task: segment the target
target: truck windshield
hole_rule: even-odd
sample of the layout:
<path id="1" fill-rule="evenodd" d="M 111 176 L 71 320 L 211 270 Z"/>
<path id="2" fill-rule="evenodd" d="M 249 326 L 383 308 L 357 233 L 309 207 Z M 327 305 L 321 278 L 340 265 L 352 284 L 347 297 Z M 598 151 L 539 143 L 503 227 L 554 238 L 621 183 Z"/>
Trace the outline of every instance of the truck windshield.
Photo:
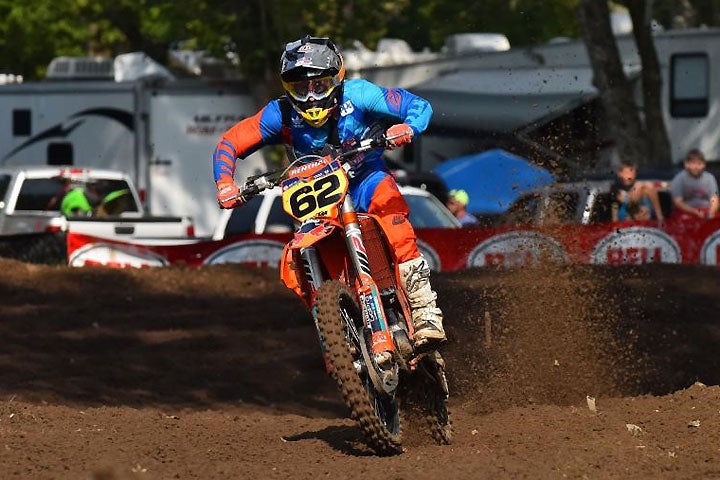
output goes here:
<path id="1" fill-rule="evenodd" d="M 123 180 L 103 179 L 86 182 L 73 182 L 65 178 L 56 177 L 52 178 L 30 178 L 24 180 L 14 210 L 23 211 L 60 211 L 63 198 L 72 189 L 81 188 L 91 207 L 93 215 L 118 215 L 125 212 L 140 212 L 129 185 Z"/>
<path id="2" fill-rule="evenodd" d="M 454 218 L 450 213 L 443 209 L 442 205 L 432 197 L 428 196 L 411 194 L 403 194 L 410 211 L 409 220 L 411 224 L 414 228 L 457 228 Z"/>
<path id="3" fill-rule="evenodd" d="M 262 194 L 254 197 L 246 204 L 241 208 L 237 208 L 233 210 L 225 227 L 224 238 L 234 235 L 252 233 L 254 229 L 254 223 L 263 200 Z"/>
<path id="4" fill-rule="evenodd" d="M 4 208 L 5 204 L 4 200 L 8 189 L 11 177 L 12 176 L 4 174 L 0 176 L 0 208 Z"/>

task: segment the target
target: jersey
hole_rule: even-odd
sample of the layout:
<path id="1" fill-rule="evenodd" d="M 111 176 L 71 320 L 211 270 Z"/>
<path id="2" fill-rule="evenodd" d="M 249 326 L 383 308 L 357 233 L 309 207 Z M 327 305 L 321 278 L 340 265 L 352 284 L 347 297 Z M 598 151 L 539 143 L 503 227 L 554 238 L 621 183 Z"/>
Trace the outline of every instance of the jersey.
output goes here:
<path id="1" fill-rule="evenodd" d="M 718 186 L 715 177 L 710 173 L 704 170 L 699 177 L 694 177 L 684 169 L 676 175 L 671 182 L 670 189 L 673 198 L 680 198 L 691 207 L 698 208 L 709 208 L 712 198 L 718 195 Z"/>
<path id="2" fill-rule="evenodd" d="M 237 159 L 243 159 L 265 145 L 291 144 L 297 155 L 320 154 L 331 137 L 336 137 L 342 148 L 352 148 L 368 135 L 377 122 L 407 123 L 412 129 L 415 136 L 427 129 L 432 113 L 431 106 L 427 101 L 403 89 L 387 89 L 360 78 L 344 81 L 342 93 L 335 119 L 319 127 L 310 126 L 293 108 L 290 113 L 289 138 L 283 138 L 283 118 L 280 98 L 270 101 L 254 116 L 242 120 L 228 130 L 220 139 L 212 157 L 214 178 L 216 182 L 221 181 L 232 182 Z M 351 194 L 363 180 L 385 169 L 381 150 L 373 150 L 352 158 L 353 174 L 350 180 Z M 331 135 L 331 128 L 337 128 L 337 135 Z"/>

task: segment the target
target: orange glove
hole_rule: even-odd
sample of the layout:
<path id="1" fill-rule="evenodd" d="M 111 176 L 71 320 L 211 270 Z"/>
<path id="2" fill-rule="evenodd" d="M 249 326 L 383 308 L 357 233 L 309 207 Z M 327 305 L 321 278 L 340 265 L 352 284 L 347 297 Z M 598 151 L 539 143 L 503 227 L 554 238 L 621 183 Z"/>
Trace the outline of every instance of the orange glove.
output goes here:
<path id="1" fill-rule="evenodd" d="M 240 194 L 239 187 L 233 183 L 229 183 L 217 182 L 217 200 L 220 207 L 225 209 L 229 209 L 241 206 L 245 203 L 244 199 Z"/>
<path id="2" fill-rule="evenodd" d="M 414 133 L 411 127 L 404 123 L 394 125 L 387 129 L 385 135 L 388 140 L 388 148 L 393 149 L 409 143 L 412 141 L 413 133 Z"/>

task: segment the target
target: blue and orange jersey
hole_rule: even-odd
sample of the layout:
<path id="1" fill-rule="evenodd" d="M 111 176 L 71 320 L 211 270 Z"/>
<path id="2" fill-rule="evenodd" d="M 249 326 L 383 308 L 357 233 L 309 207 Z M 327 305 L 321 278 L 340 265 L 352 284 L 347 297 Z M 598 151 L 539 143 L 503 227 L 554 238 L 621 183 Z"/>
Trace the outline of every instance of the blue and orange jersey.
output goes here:
<path id="1" fill-rule="evenodd" d="M 379 121 L 390 121 L 394 123 L 407 123 L 417 136 L 427 128 L 432 114 L 431 106 L 426 100 L 403 89 L 387 89 L 362 79 L 353 79 L 345 82 L 337 122 L 328 122 L 320 127 L 309 126 L 295 110 L 291 108 L 290 125 L 293 146 L 298 155 L 318 154 L 328 141 L 330 128 L 337 128 L 340 142 L 345 148 L 351 148 L 366 137 L 371 127 Z M 237 123 L 222 135 L 212 156 L 214 181 L 232 181 L 237 160 L 242 159 L 264 146 L 285 143 L 281 133 L 283 127 L 280 100 L 276 99 L 269 102 L 256 114 Z M 350 187 L 372 173 L 386 169 L 379 150 L 366 153 L 360 162 L 354 166 L 355 175 Z"/>

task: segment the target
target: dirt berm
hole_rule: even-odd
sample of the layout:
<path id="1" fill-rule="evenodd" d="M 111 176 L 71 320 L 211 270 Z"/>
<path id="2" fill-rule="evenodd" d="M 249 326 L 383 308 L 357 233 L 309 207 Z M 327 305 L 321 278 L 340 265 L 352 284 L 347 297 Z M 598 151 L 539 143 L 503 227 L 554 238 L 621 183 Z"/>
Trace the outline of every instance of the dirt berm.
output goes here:
<path id="1" fill-rule="evenodd" d="M 122 270 L 39 266 L 4 259 L 0 268 L 0 479 L 115 479 L 356 478 L 418 479 L 457 478 L 720 478 L 720 271 L 709 267 L 660 265 L 640 267 L 552 267 L 505 271 L 486 269 L 434 275 L 450 341 L 443 351 L 448 361 L 456 439 L 452 446 L 439 447 L 410 422 L 405 433 L 406 453 L 395 457 L 373 457 L 350 420 L 330 379 L 325 375 L 311 318 L 271 271 L 232 266 Z M 589 410 L 587 396 L 595 398 L 596 411 Z"/>

